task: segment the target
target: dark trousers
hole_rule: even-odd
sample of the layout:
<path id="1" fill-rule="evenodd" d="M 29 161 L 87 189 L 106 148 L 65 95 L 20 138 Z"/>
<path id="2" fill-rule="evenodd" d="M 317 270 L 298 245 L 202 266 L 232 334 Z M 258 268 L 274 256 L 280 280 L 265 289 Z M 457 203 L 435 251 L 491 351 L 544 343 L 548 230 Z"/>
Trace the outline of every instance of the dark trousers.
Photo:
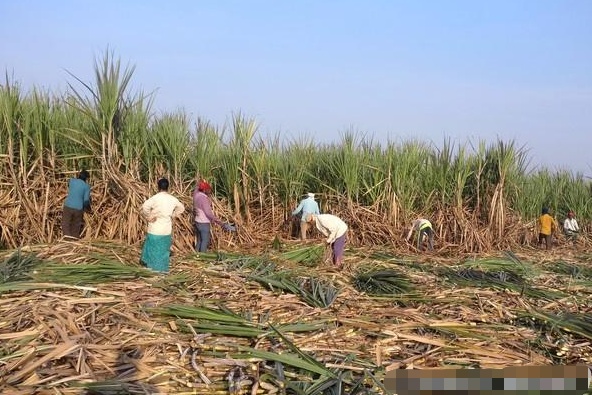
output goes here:
<path id="1" fill-rule="evenodd" d="M 63 235 L 66 236 L 78 239 L 81 235 L 83 222 L 83 217 L 84 211 L 75 209 L 65 206 L 64 207 L 62 217 L 62 227 Z"/>
<path id="2" fill-rule="evenodd" d="M 199 252 L 206 252 L 210 241 L 210 235 L 211 223 L 200 223 L 194 222 L 194 229 L 196 238 L 196 242 L 195 249 Z"/>

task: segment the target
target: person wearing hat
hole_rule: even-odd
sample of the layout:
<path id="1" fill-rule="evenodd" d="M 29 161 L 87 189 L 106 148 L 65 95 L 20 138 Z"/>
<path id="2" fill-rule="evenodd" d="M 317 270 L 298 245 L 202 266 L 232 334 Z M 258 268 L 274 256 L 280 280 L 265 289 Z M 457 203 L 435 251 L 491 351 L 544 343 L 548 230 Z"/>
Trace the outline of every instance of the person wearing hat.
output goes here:
<path id="1" fill-rule="evenodd" d="M 557 231 L 557 225 L 554 218 L 549 214 L 549 209 L 546 207 L 544 207 L 539 218 L 539 235 L 538 244 L 541 245 L 545 241 L 545 249 L 548 250 L 552 247 L 552 235 Z"/>
<path id="2" fill-rule="evenodd" d="M 143 215 L 148 221 L 148 227 L 145 241 L 142 248 L 141 261 L 149 269 L 165 273 L 169 273 L 170 249 L 172 245 L 173 223 L 173 218 L 177 217 L 185 211 L 184 205 L 175 197 L 168 192 L 169 186 L 169 182 L 167 178 L 162 178 L 157 181 L 158 192 L 143 203 L 141 211 Z"/>
<path id="3" fill-rule="evenodd" d="M 417 249 L 421 251 L 424 237 L 426 237 L 428 241 L 428 248 L 430 251 L 433 250 L 433 245 L 434 233 L 432 225 L 430 221 L 426 219 L 421 218 L 412 222 L 411 226 L 407 235 L 406 240 L 409 241 L 414 231 L 417 232 Z"/>
<path id="4" fill-rule="evenodd" d="M 343 258 L 346 241 L 346 235 L 348 228 L 347 224 L 343 220 L 336 216 L 331 214 L 314 214 L 310 213 L 305 217 L 307 224 L 313 225 L 316 224 L 316 228 L 325 236 L 327 237 L 326 242 L 332 248 L 332 261 L 336 268 L 341 268 L 343 263 Z"/>
<path id="5" fill-rule="evenodd" d="M 212 209 L 211 195 L 212 189 L 209 183 L 202 179 L 198 183 L 193 194 L 194 220 L 194 229 L 196 238 L 195 249 L 199 252 L 206 252 L 210 242 L 211 223 L 215 223 L 219 225 L 224 229 L 228 231 L 234 231 L 235 229 L 232 225 L 222 222 L 214 213 Z"/>
<path id="6" fill-rule="evenodd" d="M 563 228 L 564 234 L 566 235 L 567 239 L 572 241 L 575 243 L 577 239 L 579 231 L 579 226 L 575 218 L 575 214 L 573 211 L 569 211 L 565 220 L 564 219 Z"/>
<path id="7" fill-rule="evenodd" d="M 70 178 L 68 185 L 68 194 L 64 203 L 62 215 L 62 230 L 65 238 L 74 239 L 79 239 L 82 232 L 84 211 L 90 212 L 91 198 L 90 199 L 91 188 L 87 182 L 89 175 L 88 171 L 82 169 L 79 173 L 77 178 Z"/>
<path id="8" fill-rule="evenodd" d="M 297 208 L 292 212 L 292 216 L 300 215 L 301 220 L 300 223 L 300 230 L 301 240 L 306 240 L 306 237 L 309 226 L 307 219 L 309 214 L 313 214 L 318 215 L 320 214 L 319 206 L 315 199 L 314 193 L 307 193 L 306 198 L 302 199 L 299 204 Z"/>

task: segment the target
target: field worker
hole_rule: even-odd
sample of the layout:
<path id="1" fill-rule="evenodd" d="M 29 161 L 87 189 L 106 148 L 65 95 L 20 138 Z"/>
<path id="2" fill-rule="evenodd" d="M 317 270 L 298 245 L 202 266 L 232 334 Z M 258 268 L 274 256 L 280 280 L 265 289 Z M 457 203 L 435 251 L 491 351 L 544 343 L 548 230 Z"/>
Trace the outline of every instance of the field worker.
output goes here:
<path id="1" fill-rule="evenodd" d="M 430 251 L 433 250 L 433 243 L 434 233 L 432 225 L 430 221 L 426 219 L 421 218 L 414 221 L 411 226 L 407 235 L 406 240 L 409 241 L 414 231 L 417 233 L 417 250 L 423 250 L 423 240 L 426 236 L 428 240 L 428 248 Z"/>
<path id="2" fill-rule="evenodd" d="M 193 194 L 194 220 L 194 230 L 196 239 L 195 248 L 198 252 L 206 252 L 210 242 L 211 223 L 215 223 L 221 226 L 228 231 L 235 231 L 234 227 L 227 223 L 223 223 L 213 212 L 211 199 L 210 197 L 212 190 L 211 186 L 203 179 L 198 182 Z"/>
<path id="3" fill-rule="evenodd" d="M 148 220 L 148 226 L 146 238 L 142 249 L 141 260 L 149 269 L 165 273 L 169 271 L 170 250 L 172 243 L 172 226 L 173 218 L 178 216 L 185 211 L 184 205 L 175 197 L 168 193 L 169 186 L 169 182 L 166 178 L 162 178 L 157 181 L 158 192 L 143 203 L 141 211 L 143 216 Z"/>
<path id="4" fill-rule="evenodd" d="M 557 231 L 557 225 L 554 218 L 549 214 L 549 210 L 546 206 L 542 209 L 542 213 L 539 219 L 539 235 L 538 244 L 541 245 L 544 240 L 546 250 L 550 249 L 552 245 L 552 235 Z"/>
<path id="5" fill-rule="evenodd" d="M 563 223 L 563 229 L 565 236 L 566 234 L 567 239 L 573 241 L 575 244 L 579 231 L 579 226 L 576 219 L 575 220 L 575 215 L 573 211 L 569 211 L 566 218 Z"/>
<path id="6" fill-rule="evenodd" d="M 306 218 L 307 224 L 313 226 L 316 222 L 316 227 L 321 233 L 327 237 L 326 242 L 332 249 L 332 262 L 337 268 L 341 268 L 343 263 L 343 258 L 346 240 L 346 234 L 348 227 L 346 223 L 337 216 L 330 214 L 308 214 Z"/>
<path id="7" fill-rule="evenodd" d="M 63 235 L 68 238 L 79 239 L 82 231 L 84 211 L 90 212 L 91 201 L 90 196 L 91 188 L 87 182 L 89 174 L 86 170 L 81 170 L 77 178 L 69 178 L 68 193 L 64 204 L 62 218 L 62 227 Z"/>
<path id="8" fill-rule="evenodd" d="M 307 235 L 308 225 L 307 219 L 310 214 L 319 215 L 320 213 L 319 206 L 315 199 L 314 193 L 307 193 L 307 197 L 301 200 L 297 208 L 292 212 L 292 216 L 300 215 L 301 219 L 300 224 L 300 234 L 301 240 L 306 240 Z"/>

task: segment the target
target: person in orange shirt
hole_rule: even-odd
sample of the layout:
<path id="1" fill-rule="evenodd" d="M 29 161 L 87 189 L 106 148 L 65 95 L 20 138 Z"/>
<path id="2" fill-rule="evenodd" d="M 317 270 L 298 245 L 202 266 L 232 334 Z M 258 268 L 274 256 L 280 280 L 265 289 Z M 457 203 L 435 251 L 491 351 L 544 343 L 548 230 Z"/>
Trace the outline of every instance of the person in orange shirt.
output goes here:
<path id="1" fill-rule="evenodd" d="M 542 214 L 539 218 L 539 245 L 541 245 L 544 240 L 546 250 L 550 249 L 552 245 L 552 235 L 557 231 L 557 225 L 553 217 L 549 213 L 549 209 L 545 206 L 542 210 Z"/>

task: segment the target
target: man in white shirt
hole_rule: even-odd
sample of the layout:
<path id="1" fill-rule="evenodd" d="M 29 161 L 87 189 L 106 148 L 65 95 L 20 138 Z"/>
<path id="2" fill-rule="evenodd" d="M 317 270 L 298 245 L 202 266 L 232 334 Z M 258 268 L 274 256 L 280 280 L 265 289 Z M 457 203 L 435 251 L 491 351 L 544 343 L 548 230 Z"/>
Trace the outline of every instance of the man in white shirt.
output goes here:
<path id="1" fill-rule="evenodd" d="M 311 225 L 316 223 L 316 227 L 321 233 L 327 237 L 326 243 L 330 245 L 332 249 L 332 259 L 333 263 L 337 268 L 341 268 L 343 263 L 343 257 L 346 240 L 346 235 L 348 228 L 347 224 L 337 216 L 330 214 L 308 214 L 306 221 Z"/>
<path id="2" fill-rule="evenodd" d="M 150 269 L 162 272 L 169 272 L 170 248 L 172 244 L 172 222 L 173 218 L 178 216 L 185 211 L 184 205 L 176 198 L 168 193 L 169 182 L 165 177 L 158 181 L 158 193 L 154 195 L 144 202 L 142 206 L 142 214 L 148 221 L 148 226 L 146 238 L 142 250 L 141 261 Z"/>
<path id="3" fill-rule="evenodd" d="M 563 226 L 563 230 L 568 240 L 576 242 L 579 231 L 579 227 L 577 222 L 575 218 L 575 215 L 573 211 L 568 211 L 567 217 L 564 221 Z"/>

